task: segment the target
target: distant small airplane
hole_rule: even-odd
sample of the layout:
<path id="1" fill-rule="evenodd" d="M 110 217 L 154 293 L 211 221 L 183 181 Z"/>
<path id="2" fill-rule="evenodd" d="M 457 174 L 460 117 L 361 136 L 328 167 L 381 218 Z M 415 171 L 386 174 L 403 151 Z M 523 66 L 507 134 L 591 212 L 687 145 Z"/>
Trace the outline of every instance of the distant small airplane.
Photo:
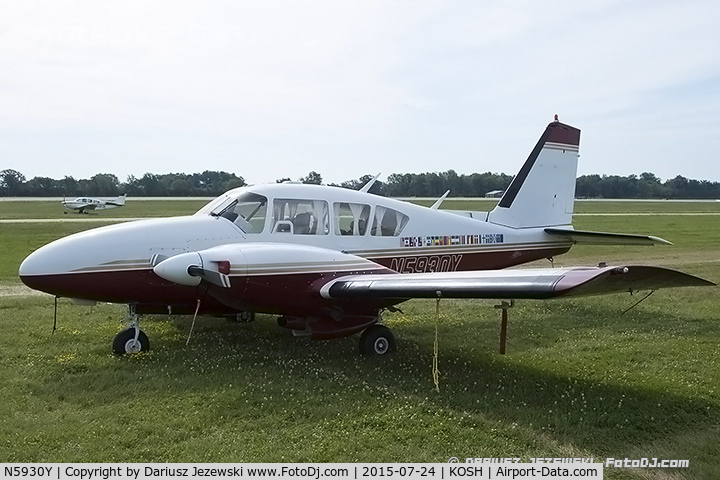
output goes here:
<path id="1" fill-rule="evenodd" d="M 60 203 L 66 208 L 65 214 L 69 210 L 78 212 L 79 213 L 88 213 L 88 211 L 101 210 L 109 209 L 124 206 L 126 201 L 126 194 L 123 194 L 113 199 L 105 199 L 86 197 L 79 197 L 73 200 L 64 200 Z"/>
<path id="2" fill-rule="evenodd" d="M 381 356 L 396 348 L 393 333 L 381 323 L 381 313 L 411 298 L 440 298 L 539 299 L 648 290 L 670 287 L 715 285 L 703 279 L 663 267 L 622 265 L 585 267 L 502 269 L 567 253 L 574 244 L 648 245 L 670 243 L 657 237 L 573 230 L 572 219 L 580 136 L 580 130 L 557 121 L 551 122 L 494 209 L 489 212 L 439 211 L 441 199 L 429 208 L 368 193 L 370 182 L 359 191 L 327 186 L 289 183 L 248 186 L 228 191 L 191 216 L 138 221 L 92 229 L 57 240 L 33 252 L 21 264 L 18 275 L 27 286 L 61 297 L 128 305 L 128 326 L 113 339 L 113 352 L 123 354 L 149 350 L 149 338 L 138 328 L 141 314 L 185 314 L 230 315 L 249 320 L 257 313 L 276 314 L 280 326 L 317 339 L 338 338 L 360 333 L 360 351 Z M 503 328 L 511 304 L 503 300 Z"/>

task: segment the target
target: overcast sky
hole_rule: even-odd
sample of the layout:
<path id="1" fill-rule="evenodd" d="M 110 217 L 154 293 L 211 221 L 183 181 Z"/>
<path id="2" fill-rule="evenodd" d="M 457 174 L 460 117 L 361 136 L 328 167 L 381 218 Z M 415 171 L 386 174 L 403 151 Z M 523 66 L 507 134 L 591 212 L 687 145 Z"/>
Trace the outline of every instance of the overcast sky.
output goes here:
<path id="1" fill-rule="evenodd" d="M 299 178 L 314 169 L 328 182 L 342 182 L 365 174 L 443 171 L 516 173 L 553 115 L 582 130 L 579 175 L 592 173 L 626 175 L 651 171 L 664 180 L 677 175 L 720 182 L 720 1 L 599 1 L 266 1 L 18 1 L 0 0 L 0 169 L 13 168 L 27 176 L 89 178 L 98 173 L 114 173 L 122 182 L 130 175 L 223 170 L 242 176 L 250 183 L 270 182 L 282 177 Z"/>

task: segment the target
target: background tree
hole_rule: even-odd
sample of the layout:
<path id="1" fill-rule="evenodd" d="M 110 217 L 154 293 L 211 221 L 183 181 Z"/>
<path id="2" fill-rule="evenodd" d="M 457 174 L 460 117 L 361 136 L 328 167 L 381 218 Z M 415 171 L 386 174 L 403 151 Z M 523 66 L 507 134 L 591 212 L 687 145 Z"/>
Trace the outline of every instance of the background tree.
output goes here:
<path id="1" fill-rule="evenodd" d="M 375 177 L 373 175 L 366 174 L 357 179 L 345 181 L 340 184 L 340 187 L 352 190 L 359 190 Z M 385 184 L 377 179 L 373 184 L 368 192 L 376 195 L 385 195 Z"/>
<path id="2" fill-rule="evenodd" d="M 90 178 L 85 195 L 96 196 L 117 196 L 123 192 L 120 192 L 119 179 L 113 174 L 106 174 L 97 174 Z"/>
<path id="3" fill-rule="evenodd" d="M 0 172 L 0 193 L 4 196 L 16 196 L 21 194 L 26 180 L 24 174 L 12 169 L 6 169 L 1 171 Z"/>
<path id="4" fill-rule="evenodd" d="M 321 185 L 322 183 L 322 176 L 318 173 L 314 171 L 311 171 L 306 177 L 302 177 L 300 178 L 300 182 L 306 184 L 312 184 Z"/>
<path id="5" fill-rule="evenodd" d="M 115 175 L 107 173 L 97 174 L 90 178 L 77 180 L 69 175 L 60 180 L 44 177 L 37 177 L 27 180 L 23 174 L 15 170 L 8 169 L 0 171 L 0 196 L 40 196 L 69 197 L 90 196 L 113 197 L 125 192 L 130 196 L 197 196 L 214 197 L 234 188 L 246 185 L 244 178 L 233 173 L 218 171 L 208 171 L 192 174 L 178 173 L 158 174 L 146 173 L 140 179 L 130 174 L 124 182 L 120 182 Z M 651 172 L 644 172 L 639 175 L 620 176 L 616 175 L 584 175 L 577 178 L 576 185 L 576 198 L 647 198 L 720 199 L 720 183 L 686 178 L 680 175 L 664 182 Z M 386 182 L 376 181 L 369 192 L 394 197 L 438 197 L 449 189 L 451 197 L 483 197 L 489 191 L 506 189 L 512 179 L 510 175 L 487 172 L 468 175 L 459 174 L 453 170 L 442 172 L 410 173 L 394 173 L 388 176 Z M 371 179 L 373 175 L 364 175 L 358 179 L 343 181 L 339 186 L 357 190 Z M 322 184 L 322 176 L 317 171 L 312 171 L 300 180 L 304 183 Z M 290 179 L 281 177 L 278 182 Z"/>
<path id="6" fill-rule="evenodd" d="M 59 182 L 49 177 L 35 177 L 25 183 L 23 187 L 23 191 L 25 195 L 34 196 L 62 196 L 62 193 Z"/>
<path id="7" fill-rule="evenodd" d="M 403 174 L 393 173 L 387 177 L 385 188 L 386 195 L 393 197 L 397 197 L 406 196 L 406 193 L 409 189 L 412 178 L 412 174 Z"/>

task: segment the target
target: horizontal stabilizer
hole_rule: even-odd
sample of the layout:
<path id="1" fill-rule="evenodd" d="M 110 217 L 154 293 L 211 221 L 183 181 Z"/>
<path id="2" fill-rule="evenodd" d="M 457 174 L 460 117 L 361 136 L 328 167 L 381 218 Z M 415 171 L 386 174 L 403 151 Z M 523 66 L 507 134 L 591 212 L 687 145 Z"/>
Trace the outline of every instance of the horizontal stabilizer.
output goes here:
<path id="1" fill-rule="evenodd" d="M 624 266 L 616 267 L 602 266 L 547 269 L 523 269 L 488 271 L 400 274 L 358 275 L 339 278 L 325 285 L 320 292 L 324 297 L 335 299 L 362 298 L 480 298 L 503 299 L 543 299 L 566 296 L 582 296 L 688 286 L 712 286 L 716 284 L 700 278 L 677 271 L 660 267 L 644 266 Z"/>
<path id="2" fill-rule="evenodd" d="M 650 245 L 663 244 L 672 245 L 672 243 L 659 237 L 642 235 L 610 233 L 557 228 L 545 228 L 544 231 L 549 234 L 571 240 L 576 244 L 599 245 Z"/>

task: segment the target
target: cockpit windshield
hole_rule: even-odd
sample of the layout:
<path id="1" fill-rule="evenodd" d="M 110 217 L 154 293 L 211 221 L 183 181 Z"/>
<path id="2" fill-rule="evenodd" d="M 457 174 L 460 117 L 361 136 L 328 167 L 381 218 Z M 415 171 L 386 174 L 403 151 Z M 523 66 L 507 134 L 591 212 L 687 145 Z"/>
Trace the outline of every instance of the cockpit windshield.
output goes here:
<path id="1" fill-rule="evenodd" d="M 267 210 L 267 198 L 261 195 L 250 192 L 245 192 L 236 197 L 228 196 L 220 197 L 211 202 L 195 214 L 198 215 L 209 215 L 224 218 L 234 223 L 247 234 L 256 234 L 260 233 L 264 230 Z"/>

